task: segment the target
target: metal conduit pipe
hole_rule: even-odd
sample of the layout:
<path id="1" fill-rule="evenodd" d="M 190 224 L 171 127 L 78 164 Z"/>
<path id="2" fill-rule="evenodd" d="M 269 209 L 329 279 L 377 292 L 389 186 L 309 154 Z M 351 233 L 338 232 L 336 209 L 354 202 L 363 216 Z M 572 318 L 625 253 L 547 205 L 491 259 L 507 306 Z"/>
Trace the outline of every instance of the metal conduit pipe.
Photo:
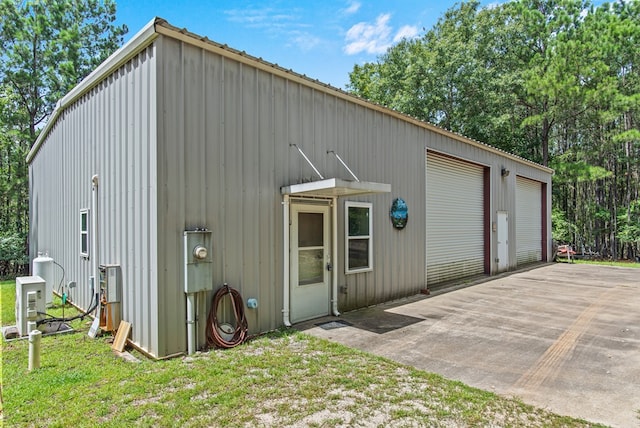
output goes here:
<path id="1" fill-rule="evenodd" d="M 333 266 L 332 273 L 332 314 L 335 316 L 340 316 L 338 308 L 338 270 L 337 265 L 338 243 L 338 217 L 337 198 L 333 198 L 332 205 L 332 248 L 333 258 L 332 262 Z"/>
<path id="2" fill-rule="evenodd" d="M 195 325 L 196 321 L 195 316 L 196 311 L 195 307 L 196 303 L 196 297 L 195 293 L 187 293 L 187 336 L 188 354 L 190 355 L 196 352 L 196 332 Z"/>

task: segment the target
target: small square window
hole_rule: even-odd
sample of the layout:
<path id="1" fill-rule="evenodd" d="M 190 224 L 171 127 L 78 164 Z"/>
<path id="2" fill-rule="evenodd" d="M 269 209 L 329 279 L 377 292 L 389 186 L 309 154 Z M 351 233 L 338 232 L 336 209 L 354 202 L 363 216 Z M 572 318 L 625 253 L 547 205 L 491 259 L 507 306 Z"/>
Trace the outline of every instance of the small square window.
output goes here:
<path id="1" fill-rule="evenodd" d="M 345 244 L 345 272 L 350 273 L 363 272 L 372 270 L 372 253 L 373 249 L 372 244 L 372 204 L 359 202 L 345 201 L 345 227 L 346 231 Z"/>
<path id="2" fill-rule="evenodd" d="M 89 209 L 81 209 L 80 212 L 80 255 L 85 258 L 89 258 L 89 222 L 90 224 L 89 215 Z"/>

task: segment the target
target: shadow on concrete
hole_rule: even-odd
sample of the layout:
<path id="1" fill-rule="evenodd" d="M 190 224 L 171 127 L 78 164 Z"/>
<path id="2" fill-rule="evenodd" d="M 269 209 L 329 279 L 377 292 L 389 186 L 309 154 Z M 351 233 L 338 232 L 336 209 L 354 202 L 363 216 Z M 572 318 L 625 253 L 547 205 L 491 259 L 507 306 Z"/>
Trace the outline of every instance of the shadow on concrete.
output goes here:
<path id="1" fill-rule="evenodd" d="M 517 270 L 505 272 L 492 276 L 482 274 L 442 283 L 430 288 L 428 294 L 418 294 L 360 309 L 345 312 L 339 317 L 327 316 L 295 324 L 294 328 L 300 331 L 304 331 L 318 326 L 324 330 L 331 330 L 346 327 L 352 327 L 378 334 L 382 334 L 403 328 L 428 319 L 438 319 L 443 316 L 437 314 L 427 315 L 422 318 L 410 316 L 391 311 L 393 308 L 417 301 L 433 297 L 493 280 L 510 276 L 514 274 L 533 270 L 543 267 L 549 264 L 537 262 L 527 265 Z"/>
<path id="2" fill-rule="evenodd" d="M 339 317 L 329 316 L 300 323 L 293 327 L 301 332 L 318 326 L 324 330 L 332 330 L 347 327 L 351 327 L 377 334 L 382 334 L 406 327 L 419 322 L 424 321 L 424 318 L 419 318 L 388 311 L 388 309 L 405 304 L 416 299 L 403 299 L 403 300 L 348 312 L 344 313 Z"/>

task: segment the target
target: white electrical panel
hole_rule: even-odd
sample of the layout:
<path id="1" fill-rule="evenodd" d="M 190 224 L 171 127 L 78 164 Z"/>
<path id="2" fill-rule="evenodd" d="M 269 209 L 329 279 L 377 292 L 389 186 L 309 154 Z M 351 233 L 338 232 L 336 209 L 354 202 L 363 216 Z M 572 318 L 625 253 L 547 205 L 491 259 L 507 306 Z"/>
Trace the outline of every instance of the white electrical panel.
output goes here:
<path id="1" fill-rule="evenodd" d="M 30 276 L 26 277 L 20 277 L 16 278 L 16 297 L 15 314 L 18 333 L 21 337 L 29 334 L 28 327 L 29 322 L 36 322 L 44 318 L 46 303 L 46 281 L 42 278 L 38 276 Z"/>

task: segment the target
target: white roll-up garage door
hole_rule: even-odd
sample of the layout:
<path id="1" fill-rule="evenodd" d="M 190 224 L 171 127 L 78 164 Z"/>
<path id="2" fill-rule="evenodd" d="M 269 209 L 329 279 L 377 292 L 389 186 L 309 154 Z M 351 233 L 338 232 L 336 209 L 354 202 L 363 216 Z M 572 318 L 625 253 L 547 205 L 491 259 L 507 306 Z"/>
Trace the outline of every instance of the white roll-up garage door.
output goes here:
<path id="1" fill-rule="evenodd" d="M 516 177 L 516 253 L 518 265 L 539 261 L 542 259 L 542 202 L 541 193 L 542 187 L 540 182 L 535 181 L 520 177 Z"/>
<path id="2" fill-rule="evenodd" d="M 426 217 L 427 224 L 426 249 L 427 283 L 431 285 L 441 282 L 484 272 L 484 192 L 483 167 L 428 152 L 427 156 Z"/>

